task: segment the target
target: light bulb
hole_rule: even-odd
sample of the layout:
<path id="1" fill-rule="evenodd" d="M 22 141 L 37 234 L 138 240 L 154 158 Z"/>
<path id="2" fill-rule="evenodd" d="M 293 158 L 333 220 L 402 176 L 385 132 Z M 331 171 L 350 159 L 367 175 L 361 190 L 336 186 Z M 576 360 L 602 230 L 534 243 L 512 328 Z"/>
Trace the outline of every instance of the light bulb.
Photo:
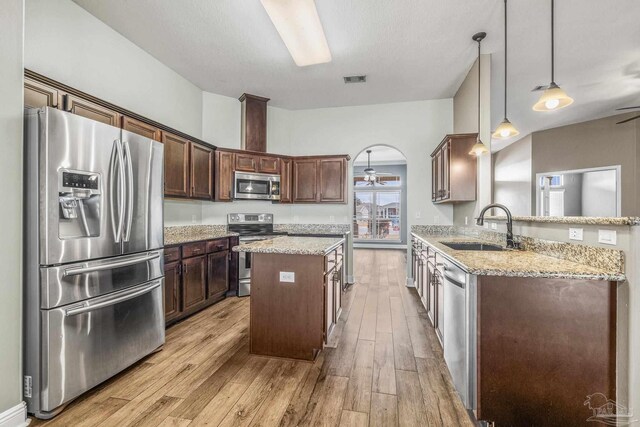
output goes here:
<path id="1" fill-rule="evenodd" d="M 557 108 L 560 103 L 561 102 L 557 99 L 549 99 L 545 101 L 545 107 L 550 110 Z"/>
<path id="2" fill-rule="evenodd" d="M 504 129 L 500 132 L 500 136 L 504 138 L 508 137 L 510 135 L 510 131 L 506 129 Z"/>

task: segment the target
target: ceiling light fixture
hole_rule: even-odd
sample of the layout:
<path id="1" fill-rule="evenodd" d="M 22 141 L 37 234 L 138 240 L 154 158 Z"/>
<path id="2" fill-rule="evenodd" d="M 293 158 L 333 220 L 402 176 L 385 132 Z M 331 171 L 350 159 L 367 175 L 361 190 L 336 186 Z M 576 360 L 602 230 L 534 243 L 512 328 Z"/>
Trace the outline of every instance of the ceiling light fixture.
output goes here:
<path id="1" fill-rule="evenodd" d="M 551 111 L 563 108 L 572 104 L 575 101 L 565 93 L 554 81 L 554 21 L 554 0 L 551 0 L 551 82 L 548 87 L 545 88 L 544 92 L 538 101 L 533 107 L 533 111 Z"/>
<path id="2" fill-rule="evenodd" d="M 472 39 L 478 43 L 478 59 L 477 61 L 478 67 L 478 129 L 477 140 L 471 149 L 469 153 L 471 155 L 479 156 L 489 151 L 486 147 L 481 140 L 480 135 L 480 124 L 481 90 L 481 42 L 486 36 L 486 32 L 480 32 L 473 35 Z"/>
<path id="3" fill-rule="evenodd" d="M 507 139 L 518 135 L 519 131 L 515 127 L 507 118 L 507 45 L 507 0 L 504 0 L 504 26 L 505 30 L 504 39 L 504 79 L 504 119 L 496 129 L 492 136 L 498 139 Z"/>
<path id="4" fill-rule="evenodd" d="M 317 11 L 314 0 L 260 0 L 295 62 L 300 67 L 328 62 L 332 60 L 331 55 Z"/>

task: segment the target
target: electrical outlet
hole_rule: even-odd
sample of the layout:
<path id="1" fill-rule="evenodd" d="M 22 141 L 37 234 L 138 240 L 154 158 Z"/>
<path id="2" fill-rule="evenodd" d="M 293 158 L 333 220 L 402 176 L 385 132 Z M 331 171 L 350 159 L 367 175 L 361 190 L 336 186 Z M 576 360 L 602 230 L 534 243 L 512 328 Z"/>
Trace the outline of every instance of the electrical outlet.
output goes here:
<path id="1" fill-rule="evenodd" d="M 489 223 L 485 222 L 484 223 L 484 228 L 488 229 L 489 227 Z"/>
<path id="2" fill-rule="evenodd" d="M 329 221 L 332 223 L 336 222 L 335 221 L 335 216 L 331 215 L 329 217 Z"/>
<path id="3" fill-rule="evenodd" d="M 497 228 L 497 223 L 489 223 L 491 224 L 491 228 L 492 230 L 496 230 Z"/>
<path id="4" fill-rule="evenodd" d="M 582 241 L 583 239 L 583 229 L 581 228 L 569 228 L 569 239 L 574 240 Z"/>
<path id="5" fill-rule="evenodd" d="M 295 282 L 295 273 L 293 272 L 280 272 L 279 274 L 280 278 L 280 282 L 293 283 Z"/>
<path id="6" fill-rule="evenodd" d="M 194 213 L 191 217 L 191 222 L 194 224 L 198 223 L 197 222 L 197 217 Z"/>
<path id="7" fill-rule="evenodd" d="M 415 216 L 416 219 L 420 219 L 421 217 L 421 213 L 420 211 L 416 211 Z"/>
<path id="8" fill-rule="evenodd" d="M 600 243 L 612 245 L 616 245 L 617 238 L 616 234 L 617 234 L 615 230 L 598 230 L 598 242 Z"/>
<path id="9" fill-rule="evenodd" d="M 465 216 L 464 223 L 465 221 L 465 225 L 468 225 L 468 216 Z"/>
<path id="10" fill-rule="evenodd" d="M 299 216 L 295 215 L 293 218 L 294 223 L 298 223 L 299 221 Z"/>

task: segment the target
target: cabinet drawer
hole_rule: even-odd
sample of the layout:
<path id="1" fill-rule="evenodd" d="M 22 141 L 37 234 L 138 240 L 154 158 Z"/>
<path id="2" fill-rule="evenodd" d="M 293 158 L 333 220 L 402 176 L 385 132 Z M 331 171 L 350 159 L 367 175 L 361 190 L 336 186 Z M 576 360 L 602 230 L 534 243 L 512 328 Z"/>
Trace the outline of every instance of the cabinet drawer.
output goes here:
<path id="1" fill-rule="evenodd" d="M 180 249 L 179 245 L 174 247 L 164 248 L 164 260 L 165 264 L 167 263 L 176 261 L 180 259 Z"/>
<path id="2" fill-rule="evenodd" d="M 204 255 L 206 252 L 206 242 L 200 242 L 196 243 L 184 244 L 182 248 L 183 252 L 183 258 L 187 258 L 200 255 Z"/>
<path id="3" fill-rule="evenodd" d="M 220 239 L 212 240 L 207 242 L 207 253 L 223 251 L 228 249 L 229 247 L 229 243 L 227 238 L 222 238 L 224 239 Z"/>

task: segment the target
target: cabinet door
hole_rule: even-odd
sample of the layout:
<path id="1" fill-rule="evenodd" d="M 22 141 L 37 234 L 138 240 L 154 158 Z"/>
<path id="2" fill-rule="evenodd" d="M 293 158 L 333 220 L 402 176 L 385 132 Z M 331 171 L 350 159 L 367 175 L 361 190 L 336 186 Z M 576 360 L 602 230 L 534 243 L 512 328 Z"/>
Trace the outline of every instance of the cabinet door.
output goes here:
<path id="1" fill-rule="evenodd" d="M 164 285 L 164 302 L 165 322 L 172 320 L 180 314 L 180 304 L 179 306 L 180 297 L 179 293 L 180 287 L 180 262 L 173 262 L 165 264 L 164 269 L 165 276 Z"/>
<path id="2" fill-rule="evenodd" d="M 248 154 L 243 154 L 237 153 L 235 157 L 236 161 L 235 169 L 238 171 L 251 172 L 258 172 L 258 161 L 257 156 L 252 155 Z"/>
<path id="3" fill-rule="evenodd" d="M 341 265 L 340 268 L 337 268 L 334 279 L 334 311 L 335 315 L 333 320 L 336 325 L 341 314 L 342 302 L 342 290 L 343 282 L 342 284 L 343 272 L 343 268 Z"/>
<path id="4" fill-rule="evenodd" d="M 213 183 L 213 149 L 191 142 L 190 145 L 190 175 L 191 187 L 190 196 L 193 198 L 212 200 L 214 196 Z"/>
<path id="5" fill-rule="evenodd" d="M 234 177 L 233 175 L 234 171 L 234 153 L 223 151 L 215 151 L 215 162 L 214 173 L 215 177 L 214 181 L 215 191 L 215 200 L 220 201 L 233 201 Z"/>
<path id="6" fill-rule="evenodd" d="M 293 164 L 291 159 L 280 159 L 280 194 L 281 192 L 280 201 L 282 203 L 290 203 L 292 200 L 291 188 L 292 174 L 292 168 Z"/>
<path id="7" fill-rule="evenodd" d="M 426 277 L 427 285 L 428 298 L 427 313 L 429 318 L 431 322 L 434 327 L 436 326 L 436 291 L 435 280 L 433 270 L 430 263 L 427 267 L 427 279 Z"/>
<path id="8" fill-rule="evenodd" d="M 334 308 L 334 286 L 332 280 L 333 272 L 325 274 L 325 313 L 324 317 L 325 321 L 325 327 L 324 331 L 325 337 L 325 342 L 326 342 L 332 330 L 334 323 L 333 319 L 335 315 Z"/>
<path id="9" fill-rule="evenodd" d="M 229 270 L 229 293 L 236 294 L 238 289 L 239 273 L 239 253 L 231 251 L 230 253 Z M 232 248 L 235 246 L 239 245 L 239 237 L 235 236 L 229 238 L 229 247 Z"/>
<path id="10" fill-rule="evenodd" d="M 260 156 L 258 160 L 258 171 L 262 173 L 278 174 L 280 170 L 280 159 L 276 157 L 266 157 Z"/>
<path id="11" fill-rule="evenodd" d="M 338 203 L 345 203 L 346 161 L 341 158 L 336 159 L 319 159 L 319 187 L 320 192 L 319 197 L 319 202 Z"/>
<path id="12" fill-rule="evenodd" d="M 450 175 L 449 171 L 450 167 L 450 140 L 443 145 L 441 152 L 441 181 L 442 199 L 445 200 L 450 198 Z"/>
<path id="13" fill-rule="evenodd" d="M 438 190 L 438 179 L 437 162 L 437 158 L 438 157 L 434 156 L 431 158 L 432 172 L 432 201 L 436 201 L 437 200 Z"/>
<path id="14" fill-rule="evenodd" d="M 198 256 L 192 258 L 184 259 L 182 262 L 183 289 L 182 296 L 182 306 L 185 311 L 196 306 L 206 300 L 206 256 Z"/>
<path id="15" fill-rule="evenodd" d="M 30 79 L 25 77 L 24 82 L 24 106 L 31 108 L 39 108 L 47 106 L 55 108 L 58 108 L 62 101 L 62 94 L 56 89 L 52 87 Z"/>
<path id="16" fill-rule="evenodd" d="M 129 131 L 148 138 L 152 139 L 156 141 L 161 141 L 161 133 L 160 129 L 156 127 L 143 122 L 132 118 L 127 116 L 122 116 L 122 123 L 121 125 L 122 129 Z"/>
<path id="17" fill-rule="evenodd" d="M 316 202 L 317 200 L 318 162 L 314 159 L 295 159 L 293 163 L 293 171 L 294 175 L 293 180 L 293 202 Z"/>
<path id="18" fill-rule="evenodd" d="M 208 299 L 218 299 L 224 297 L 229 289 L 229 251 L 222 251 L 208 254 L 207 266 L 208 272 Z"/>
<path id="19" fill-rule="evenodd" d="M 113 126 L 120 127 L 121 121 L 119 113 L 94 103 L 72 95 L 64 95 L 64 109 L 72 113 Z"/>
<path id="20" fill-rule="evenodd" d="M 436 288 L 436 307 L 437 305 L 436 314 L 436 333 L 439 338 L 442 344 L 444 340 L 444 281 L 442 275 L 439 273 L 435 273 L 435 281 L 434 285 Z"/>
<path id="21" fill-rule="evenodd" d="M 189 141 L 185 139 L 167 132 L 162 132 L 162 141 L 164 144 L 164 152 L 165 196 L 172 196 L 189 197 L 189 149 L 190 145 Z"/>
<path id="22" fill-rule="evenodd" d="M 441 175 L 442 156 L 442 152 L 438 151 L 435 155 L 435 165 L 434 169 L 435 173 L 435 179 L 436 187 L 435 185 L 436 192 L 436 196 L 435 200 L 441 200 L 442 196 L 442 184 L 441 180 L 442 174 Z"/>

